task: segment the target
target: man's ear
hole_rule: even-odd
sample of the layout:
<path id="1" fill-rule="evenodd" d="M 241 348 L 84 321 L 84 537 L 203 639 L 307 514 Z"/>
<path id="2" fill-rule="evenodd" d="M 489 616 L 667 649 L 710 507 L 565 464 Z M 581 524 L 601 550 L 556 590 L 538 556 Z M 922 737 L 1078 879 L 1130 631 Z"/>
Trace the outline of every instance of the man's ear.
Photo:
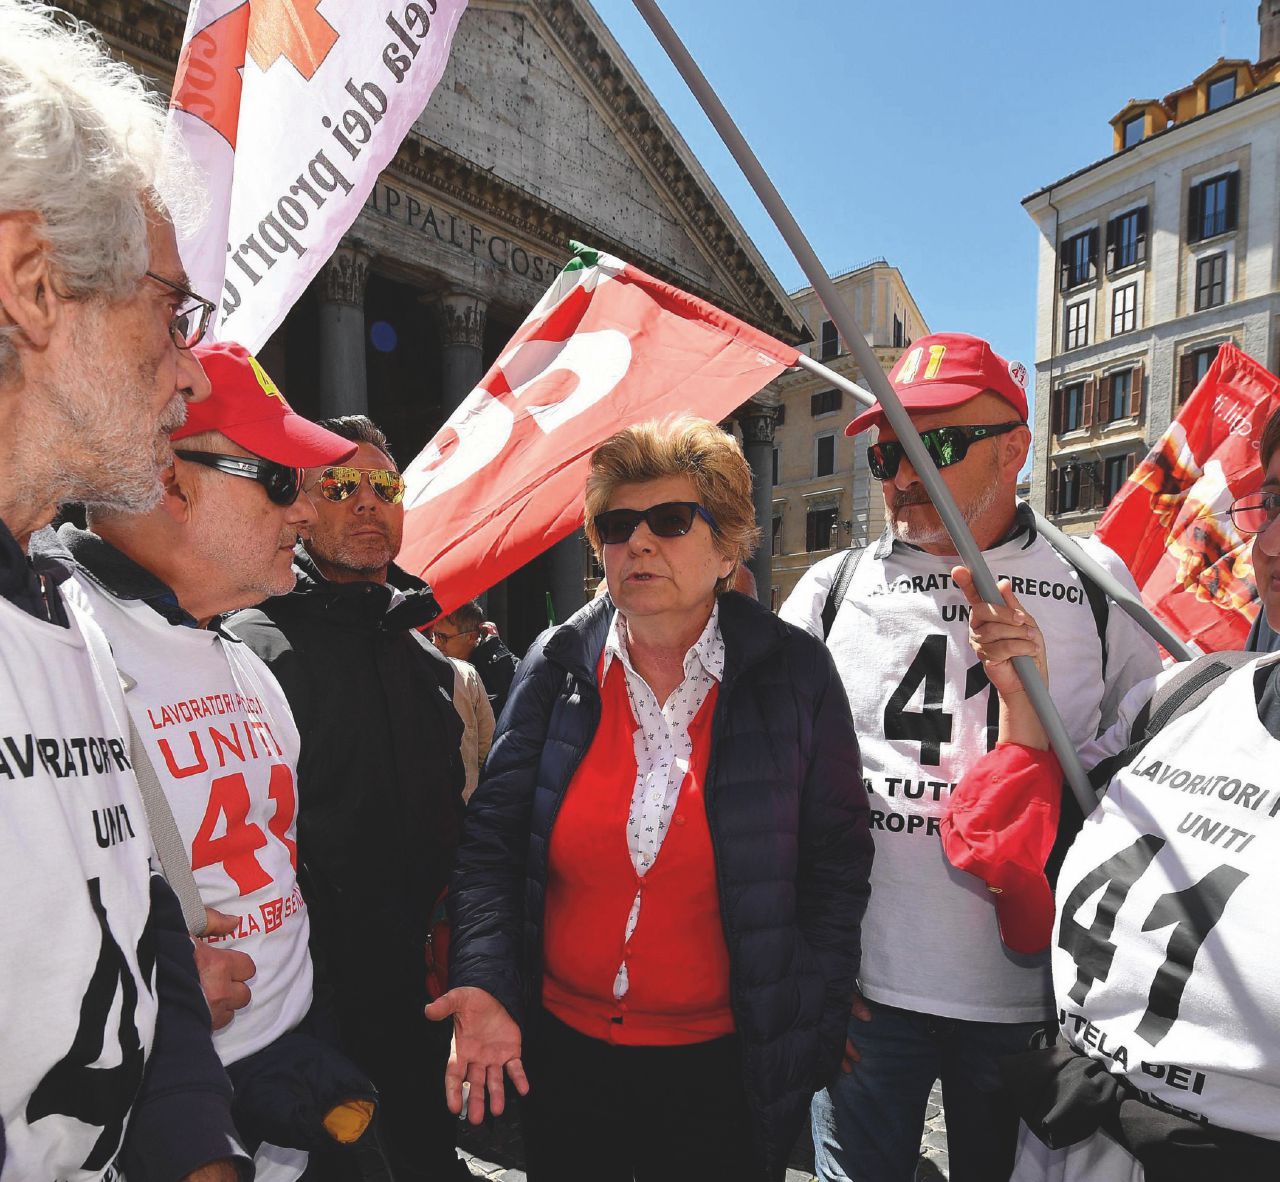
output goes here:
<path id="1" fill-rule="evenodd" d="M 190 519 L 192 506 L 192 487 L 194 483 L 194 474 L 188 468 L 184 477 L 179 474 L 178 464 L 171 461 L 161 475 L 163 490 L 161 505 L 168 516 L 177 523 L 184 523 Z"/>
<path id="2" fill-rule="evenodd" d="M 1030 429 L 1024 425 L 999 438 L 1004 445 L 1002 457 L 1004 469 L 1012 471 L 1014 480 L 1025 465 L 1030 451 L 1032 440 Z"/>
<path id="3" fill-rule="evenodd" d="M 48 344 L 64 301 L 53 289 L 48 245 L 41 232 L 41 221 L 34 213 L 19 211 L 0 213 L 0 324 L 16 327 L 23 338 L 35 349 L 44 349 Z"/>

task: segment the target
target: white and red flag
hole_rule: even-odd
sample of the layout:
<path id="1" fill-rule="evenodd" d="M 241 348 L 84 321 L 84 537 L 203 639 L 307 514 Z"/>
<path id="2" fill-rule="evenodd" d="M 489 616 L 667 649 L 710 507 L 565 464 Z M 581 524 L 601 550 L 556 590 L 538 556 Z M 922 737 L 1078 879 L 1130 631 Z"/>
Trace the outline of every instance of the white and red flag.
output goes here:
<path id="1" fill-rule="evenodd" d="M 206 176 L 211 213 L 196 235 L 179 244 L 194 290 L 219 305 L 214 335 L 260 349 L 355 220 L 374 183 L 425 106 L 442 73 L 466 0 L 192 0 L 171 100 L 171 126 Z"/>
<path id="2" fill-rule="evenodd" d="M 1207 652 L 1242 648 L 1259 606 L 1248 537 L 1240 536 L 1227 512 L 1232 500 L 1258 490 L 1262 481 L 1258 445 L 1266 419 L 1280 406 L 1280 380 L 1235 346 L 1222 345 L 1213 364 L 1166 432 L 1114 498 L 1099 523 L 1096 536 L 1124 559 L 1140 588 L 1144 602 L 1172 631 Z"/>
<path id="3" fill-rule="evenodd" d="M 397 562 L 427 578 L 446 613 L 479 594 L 572 532 L 583 522 L 583 496 L 590 453 L 599 443 L 627 425 L 684 411 L 719 421 L 795 362 L 797 351 L 692 296 L 655 279 L 620 260 L 576 245 L 576 255 L 530 314 L 477 387 L 407 469 L 405 540 Z"/>

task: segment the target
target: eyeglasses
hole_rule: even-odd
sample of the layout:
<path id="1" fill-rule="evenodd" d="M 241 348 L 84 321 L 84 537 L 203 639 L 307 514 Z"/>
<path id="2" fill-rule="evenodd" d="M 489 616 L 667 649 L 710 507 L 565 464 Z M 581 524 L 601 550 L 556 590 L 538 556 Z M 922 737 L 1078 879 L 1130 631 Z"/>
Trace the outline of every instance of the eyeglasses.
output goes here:
<path id="1" fill-rule="evenodd" d="M 318 488 L 322 497 L 331 502 L 338 503 L 346 500 L 357 492 L 363 477 L 367 477 L 370 487 L 378 498 L 389 505 L 400 504 L 405 492 L 405 482 L 403 476 L 393 469 L 377 468 L 364 468 L 343 465 L 324 468 L 310 488 Z"/>
<path id="2" fill-rule="evenodd" d="M 211 468 L 223 473 L 254 480 L 263 485 L 269 498 L 273 503 L 283 506 L 293 505 L 302 490 L 303 470 L 260 458 L 253 458 L 175 449 L 174 454 L 179 458 Z"/>
<path id="3" fill-rule="evenodd" d="M 643 510 L 621 509 L 608 510 L 594 517 L 594 524 L 603 544 L 622 544 L 629 539 L 640 522 L 644 521 L 655 536 L 666 538 L 681 537 L 690 531 L 696 516 L 702 518 L 716 534 L 720 530 L 712 514 L 698 503 L 673 501 L 658 504 Z"/>
<path id="4" fill-rule="evenodd" d="M 432 639 L 438 642 L 446 642 L 468 634 L 476 633 L 482 630 L 478 627 L 461 629 L 457 632 L 452 634 L 443 632 L 436 630 L 432 632 Z"/>
<path id="5" fill-rule="evenodd" d="M 191 349 L 202 340 L 215 307 L 212 302 L 199 296 L 182 286 L 151 271 L 146 271 L 145 275 L 184 298 L 184 302 L 173 314 L 168 327 L 170 336 L 177 348 L 185 350 Z"/>
<path id="6" fill-rule="evenodd" d="M 971 443 L 1004 434 L 1027 425 L 1021 421 L 992 425 L 943 426 L 920 432 L 920 438 L 937 468 L 944 468 L 960 462 L 966 457 Z M 870 470 L 875 478 L 882 481 L 892 479 L 896 474 L 906 451 L 899 441 L 885 441 L 868 447 L 867 452 Z"/>
<path id="7" fill-rule="evenodd" d="M 1242 535 L 1255 535 L 1264 532 L 1280 515 L 1280 492 L 1261 492 L 1238 498 L 1230 505 L 1229 513 L 1236 528 Z"/>

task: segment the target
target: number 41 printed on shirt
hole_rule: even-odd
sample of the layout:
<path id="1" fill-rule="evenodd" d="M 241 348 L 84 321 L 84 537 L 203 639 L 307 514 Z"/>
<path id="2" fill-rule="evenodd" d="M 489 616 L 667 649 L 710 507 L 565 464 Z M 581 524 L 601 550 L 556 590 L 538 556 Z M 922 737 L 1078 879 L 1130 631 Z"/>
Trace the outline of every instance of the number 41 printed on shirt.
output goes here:
<path id="1" fill-rule="evenodd" d="M 221 863 L 243 897 L 269 885 L 274 880 L 257 859 L 256 852 L 268 844 L 268 837 L 259 826 L 248 819 L 251 806 L 250 792 L 244 773 L 237 772 L 214 778 L 211 783 L 208 806 L 192 844 L 192 872 Z M 288 836 L 296 811 L 296 794 L 292 770 L 284 763 L 271 764 L 268 795 L 276 807 L 268 826 L 270 833 L 287 849 L 293 868 L 297 867 L 296 842 Z M 215 836 L 221 826 L 223 835 Z"/>

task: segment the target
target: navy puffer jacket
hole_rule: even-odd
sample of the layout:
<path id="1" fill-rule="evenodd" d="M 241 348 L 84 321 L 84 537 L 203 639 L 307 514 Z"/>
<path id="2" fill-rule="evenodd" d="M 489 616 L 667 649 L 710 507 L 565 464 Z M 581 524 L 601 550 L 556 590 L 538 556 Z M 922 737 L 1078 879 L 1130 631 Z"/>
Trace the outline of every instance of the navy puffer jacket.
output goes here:
<path id="1" fill-rule="evenodd" d="M 740 594 L 720 596 L 720 625 L 727 653 L 715 711 L 705 797 L 730 963 L 731 1004 L 743 1054 L 746 1092 L 765 1166 L 779 1170 L 797 1137 L 812 1095 L 838 1071 L 860 954 L 860 923 L 868 898 L 872 849 L 858 747 L 843 688 L 825 645 Z M 595 673 L 614 611 L 606 596 L 536 640 L 519 668 L 506 711 L 467 814 L 450 895 L 453 925 L 449 984 L 480 987 L 495 996 L 522 1025 L 540 1013 L 544 908 L 550 834 L 567 788 L 596 731 L 602 706 Z"/>

